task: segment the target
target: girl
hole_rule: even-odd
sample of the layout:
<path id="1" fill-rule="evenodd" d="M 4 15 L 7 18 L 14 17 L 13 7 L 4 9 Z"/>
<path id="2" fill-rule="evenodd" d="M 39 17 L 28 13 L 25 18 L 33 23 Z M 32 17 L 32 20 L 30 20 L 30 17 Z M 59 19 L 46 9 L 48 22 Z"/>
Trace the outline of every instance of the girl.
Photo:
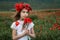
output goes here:
<path id="1" fill-rule="evenodd" d="M 30 10 L 31 11 L 32 10 L 29 4 L 23 3 L 18 3 L 20 4 L 16 3 L 15 7 L 17 12 L 18 13 L 14 16 L 15 20 L 12 24 L 11 26 L 12 32 L 12 39 L 15 40 L 27 40 L 31 37 L 35 38 L 34 28 L 33 30 L 33 28 L 34 24 L 30 18 L 28 18 Z"/>

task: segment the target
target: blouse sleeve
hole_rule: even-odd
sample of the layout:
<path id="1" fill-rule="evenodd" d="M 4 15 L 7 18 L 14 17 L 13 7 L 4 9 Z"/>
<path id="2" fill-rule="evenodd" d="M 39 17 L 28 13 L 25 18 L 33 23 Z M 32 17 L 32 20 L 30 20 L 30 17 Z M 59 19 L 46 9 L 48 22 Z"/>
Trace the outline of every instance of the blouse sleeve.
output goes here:
<path id="1" fill-rule="evenodd" d="M 10 27 L 12 28 L 10 29 L 16 29 L 16 27 L 15 22 L 13 22 Z"/>
<path id="2" fill-rule="evenodd" d="M 30 29 L 34 27 L 34 24 L 35 23 L 31 22 L 28 27 L 28 29 Z"/>

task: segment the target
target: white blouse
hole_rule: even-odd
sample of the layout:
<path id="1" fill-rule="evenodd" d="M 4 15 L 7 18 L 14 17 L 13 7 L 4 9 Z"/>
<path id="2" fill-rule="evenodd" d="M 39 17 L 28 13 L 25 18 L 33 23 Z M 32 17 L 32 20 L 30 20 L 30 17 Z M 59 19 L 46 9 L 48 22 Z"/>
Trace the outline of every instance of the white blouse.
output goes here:
<path id="1" fill-rule="evenodd" d="M 18 20 L 19 24 L 17 27 L 15 23 L 17 22 L 13 22 L 11 26 L 11 29 L 15 29 L 17 31 L 17 35 L 19 35 L 23 33 L 25 31 L 23 30 L 22 32 L 22 29 L 24 21 Z M 32 27 L 33 29 L 34 23 L 32 21 L 28 26 L 28 28 L 26 29 L 31 30 Z M 27 35 L 23 37 L 17 40 L 28 40 L 28 36 Z"/>

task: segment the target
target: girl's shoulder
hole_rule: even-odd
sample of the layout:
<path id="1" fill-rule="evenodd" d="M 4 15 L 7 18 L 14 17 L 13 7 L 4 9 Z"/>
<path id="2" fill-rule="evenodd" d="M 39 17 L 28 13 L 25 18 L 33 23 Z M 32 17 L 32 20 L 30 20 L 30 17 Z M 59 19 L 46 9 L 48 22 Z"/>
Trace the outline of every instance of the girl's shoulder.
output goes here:
<path id="1" fill-rule="evenodd" d="M 19 21 L 14 21 L 11 25 L 12 30 L 13 29 L 17 29 L 15 28 L 19 25 Z"/>
<path id="2" fill-rule="evenodd" d="M 20 22 L 19 21 L 19 20 L 15 21 L 12 23 L 15 24 L 17 26 L 18 26 Z"/>
<path id="3" fill-rule="evenodd" d="M 24 22 L 25 21 L 18 20 L 13 22 L 16 26 L 17 26 L 21 24 L 21 26 Z"/>

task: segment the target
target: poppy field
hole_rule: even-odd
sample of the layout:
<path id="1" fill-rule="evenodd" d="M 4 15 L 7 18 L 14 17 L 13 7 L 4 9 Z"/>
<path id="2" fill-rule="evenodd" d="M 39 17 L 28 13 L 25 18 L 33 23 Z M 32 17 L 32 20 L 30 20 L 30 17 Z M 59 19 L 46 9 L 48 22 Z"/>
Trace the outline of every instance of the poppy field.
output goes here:
<path id="1" fill-rule="evenodd" d="M 60 12 L 58 11 L 40 11 L 42 12 L 38 11 L 34 11 L 33 10 L 32 15 L 29 16 L 33 21 L 35 25 L 34 28 L 36 36 L 36 38 L 32 38 L 32 40 L 60 40 Z M 11 18 L 14 13 L 15 15 L 15 12 L 0 12 L 0 40 L 12 40 L 12 38 L 11 34 L 12 36 L 11 31 L 10 25 L 12 24 L 13 20 L 13 18 Z"/>

